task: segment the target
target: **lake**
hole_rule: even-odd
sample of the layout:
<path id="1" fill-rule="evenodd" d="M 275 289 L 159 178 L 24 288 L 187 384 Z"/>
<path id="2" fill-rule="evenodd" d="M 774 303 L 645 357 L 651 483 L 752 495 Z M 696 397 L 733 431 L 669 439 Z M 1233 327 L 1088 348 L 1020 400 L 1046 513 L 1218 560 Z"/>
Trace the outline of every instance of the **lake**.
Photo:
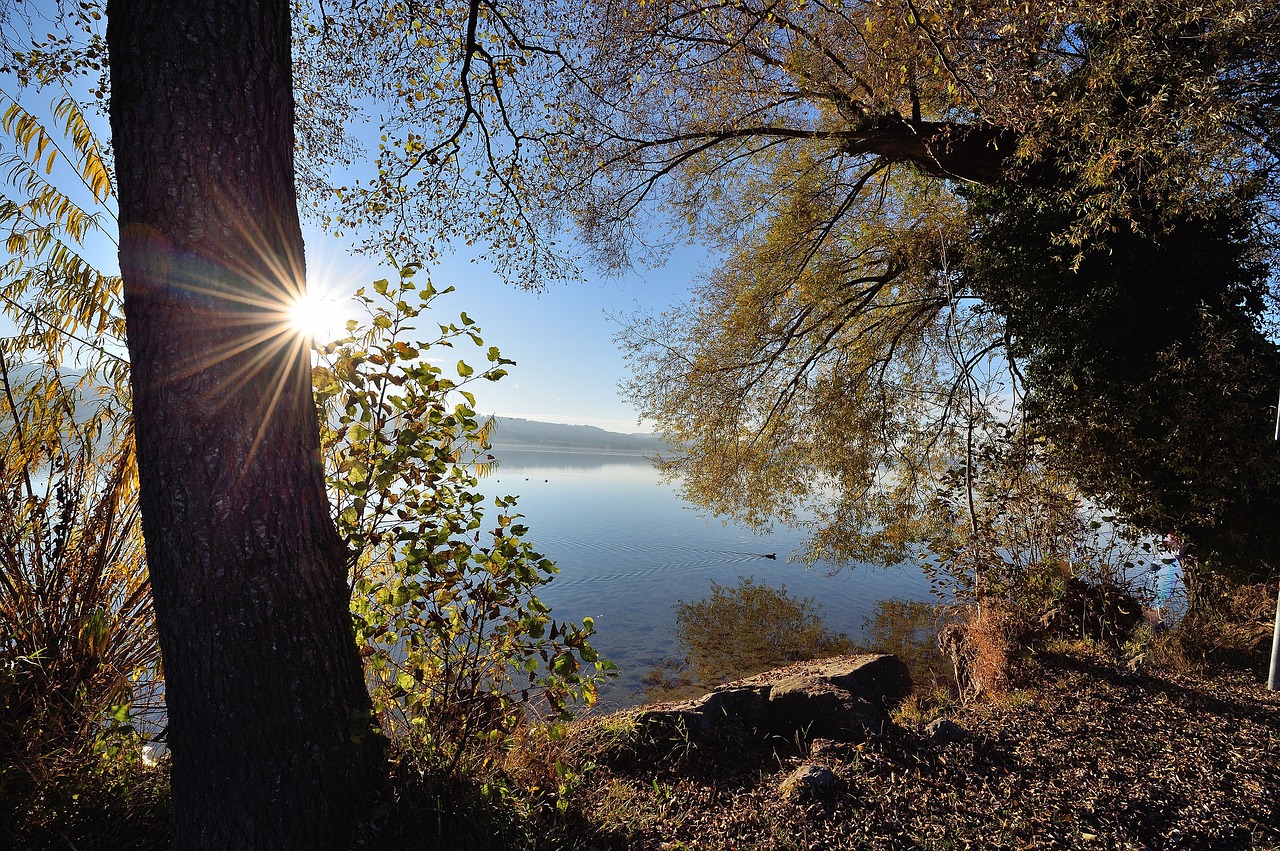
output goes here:
<path id="1" fill-rule="evenodd" d="M 696 602 L 710 595 L 712 582 L 735 587 L 744 576 L 776 588 L 784 586 L 791 597 L 814 597 L 827 628 L 859 640 L 878 602 L 891 598 L 929 601 L 929 583 L 917 566 L 884 569 L 858 565 L 828 576 L 829 565 L 809 566 L 786 560 L 800 549 L 804 534 L 783 527 L 763 535 L 701 515 L 683 501 L 643 457 L 500 448 L 493 450 L 501 464 L 496 473 L 481 482 L 481 491 L 493 495 L 515 494 L 530 531 L 525 539 L 560 566 L 560 574 L 538 594 L 558 619 L 578 621 L 592 616 L 597 630 L 592 646 L 622 669 L 620 676 L 601 691 L 601 703 L 615 708 L 642 700 L 643 677 L 664 660 L 684 656 L 675 633 L 677 602 Z"/>

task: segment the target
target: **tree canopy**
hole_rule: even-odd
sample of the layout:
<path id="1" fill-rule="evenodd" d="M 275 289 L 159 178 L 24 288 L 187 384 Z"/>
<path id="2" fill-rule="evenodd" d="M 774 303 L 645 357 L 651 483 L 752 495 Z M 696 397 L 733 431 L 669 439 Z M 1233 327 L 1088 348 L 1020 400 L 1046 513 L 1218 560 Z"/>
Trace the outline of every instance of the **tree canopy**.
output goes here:
<path id="1" fill-rule="evenodd" d="M 972 453 L 996 419 L 1021 419 L 1023 399 L 1058 459 L 1078 472 L 1085 493 L 1149 527 L 1206 537 L 1225 511 L 1268 514 L 1267 446 L 1252 437 L 1252 468 L 1188 457 L 1171 465 L 1155 419 L 1134 424 L 1130 412 L 1198 392 L 1223 372 L 1256 376 L 1232 398 L 1230 421 L 1205 418 L 1192 443 L 1204 444 L 1267 415 L 1260 407 L 1272 356 L 1266 330 L 1275 220 L 1280 12 L 1258 0 L 1075 0 L 1029 5 L 931 0 L 664 2 L 591 3 L 570 17 L 555 5 L 484 0 L 431 6 L 384 0 L 341 6 L 298 4 L 294 26 L 299 188 L 314 216 L 374 252 L 427 262 L 449 242 L 466 242 L 525 287 L 577 274 L 570 228 L 596 264 L 617 271 L 662 255 L 674 235 L 704 241 L 721 257 L 682 306 L 627 322 L 621 338 L 635 369 L 628 391 L 664 433 L 685 449 L 667 467 L 695 501 L 753 522 L 816 516 L 813 554 L 839 558 L 900 556 L 937 477 Z M 1033 317 L 1012 315 L 1015 302 L 983 283 L 1011 270 L 992 240 L 1023 239 L 1025 276 L 1096 295 L 1128 273 L 1101 257 L 1164 252 L 1170 269 L 1206 243 L 1182 238 L 1224 215 L 1235 220 L 1238 250 L 1204 275 L 1225 275 L 1194 345 L 1178 331 L 1182 374 L 1164 376 L 1163 398 L 1140 375 L 1100 375 L 1092 410 L 1050 414 L 1065 357 L 1110 358 L 1103 324 L 1084 334 L 1059 313 L 1058 342 L 1027 337 Z M 1168 286 L 1153 274 L 1126 295 L 1129 309 L 1155 298 L 1183 317 L 1199 317 L 1204 288 Z M 31 78 L 59 74 L 62 36 L 13 55 Z M 98 69 L 101 44 L 88 36 L 71 64 L 74 71 Z M 1098 296 L 1073 321 L 1105 314 L 1117 302 Z M 1246 279 L 1254 281 L 1248 303 L 1230 303 Z M 372 174 L 353 165 L 372 156 Z"/>
<path id="2" fill-rule="evenodd" d="M 626 263 L 633 210 L 656 195 L 725 254 L 685 304 L 656 316 L 633 317 L 621 334 L 635 370 L 627 389 L 679 448 L 667 467 L 696 502 L 755 523 L 815 516 L 812 556 L 892 561 L 927 532 L 928 497 L 946 470 L 968 466 L 998 419 L 1032 427 L 1054 459 L 1074 472 L 1084 494 L 1152 532 L 1178 532 L 1248 576 L 1263 570 L 1265 518 L 1275 513 L 1275 448 L 1268 442 L 1277 353 L 1268 336 L 1275 201 L 1277 14 L 1261 4 L 1125 3 L 1035 5 L 890 3 L 628 7 L 624 23 L 635 49 L 602 48 L 593 61 L 600 94 L 580 97 L 589 145 L 581 148 L 578 217 L 604 257 Z"/>

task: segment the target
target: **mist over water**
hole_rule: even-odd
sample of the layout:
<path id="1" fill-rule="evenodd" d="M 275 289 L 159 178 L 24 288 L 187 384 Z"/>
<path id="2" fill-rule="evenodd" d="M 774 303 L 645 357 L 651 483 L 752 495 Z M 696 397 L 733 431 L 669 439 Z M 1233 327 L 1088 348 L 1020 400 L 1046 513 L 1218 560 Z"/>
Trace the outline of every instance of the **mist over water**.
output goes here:
<path id="1" fill-rule="evenodd" d="M 733 587 L 742 576 L 776 588 L 783 586 L 792 597 L 814 597 L 827 629 L 860 640 L 878 601 L 895 598 L 929 601 L 929 583 L 917 566 L 888 569 L 854 565 L 831 577 L 825 563 L 810 567 L 787 560 L 801 548 L 803 533 L 780 528 L 765 536 L 700 515 L 665 484 L 644 457 L 498 448 L 493 452 L 501 462 L 497 473 L 482 481 L 481 490 L 492 495 L 515 494 L 530 531 L 526 539 L 560 566 L 560 575 L 538 594 L 559 621 L 594 617 L 597 633 L 592 646 L 622 669 L 621 675 L 601 692 L 602 704 L 614 708 L 642 700 L 643 676 L 661 662 L 684 654 L 675 634 L 676 603 L 697 601 L 710 594 L 712 582 Z"/>

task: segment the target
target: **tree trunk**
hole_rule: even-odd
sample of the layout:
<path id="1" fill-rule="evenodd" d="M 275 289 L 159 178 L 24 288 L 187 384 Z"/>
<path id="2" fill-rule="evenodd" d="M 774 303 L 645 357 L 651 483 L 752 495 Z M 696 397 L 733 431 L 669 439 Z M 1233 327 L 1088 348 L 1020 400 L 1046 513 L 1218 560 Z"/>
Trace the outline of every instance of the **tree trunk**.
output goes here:
<path id="1" fill-rule="evenodd" d="M 976 126 L 945 122 L 911 121 L 895 116 L 878 116 L 837 135 L 840 149 L 849 154 L 872 153 L 894 161 L 913 163 L 924 172 L 939 177 L 985 184 L 995 184 L 1006 178 L 1005 170 L 1016 150 L 1018 137 L 1015 132 L 998 127 Z"/>
<path id="2" fill-rule="evenodd" d="M 120 263 L 123 274 L 145 539 L 166 679 L 176 849 L 325 849 L 344 847 L 385 781 L 381 738 L 371 733 L 371 710 L 351 626 L 344 552 L 332 522 L 324 488 L 307 348 L 281 313 L 304 285 L 303 243 L 296 209 L 289 0 L 109 0 L 107 33 L 112 82 L 111 119 L 120 205 Z"/>

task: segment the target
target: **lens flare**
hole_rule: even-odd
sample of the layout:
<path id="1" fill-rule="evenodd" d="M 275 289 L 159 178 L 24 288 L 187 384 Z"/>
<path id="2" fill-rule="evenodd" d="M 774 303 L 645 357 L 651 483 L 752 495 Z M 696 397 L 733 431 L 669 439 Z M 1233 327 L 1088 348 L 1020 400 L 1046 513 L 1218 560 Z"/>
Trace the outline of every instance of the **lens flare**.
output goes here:
<path id="1" fill-rule="evenodd" d="M 346 335 L 346 323 L 349 318 L 344 304 L 331 293 L 320 290 L 311 290 L 299 297 L 288 309 L 289 322 L 295 330 L 306 337 L 314 343 L 322 345 L 339 339 Z"/>

